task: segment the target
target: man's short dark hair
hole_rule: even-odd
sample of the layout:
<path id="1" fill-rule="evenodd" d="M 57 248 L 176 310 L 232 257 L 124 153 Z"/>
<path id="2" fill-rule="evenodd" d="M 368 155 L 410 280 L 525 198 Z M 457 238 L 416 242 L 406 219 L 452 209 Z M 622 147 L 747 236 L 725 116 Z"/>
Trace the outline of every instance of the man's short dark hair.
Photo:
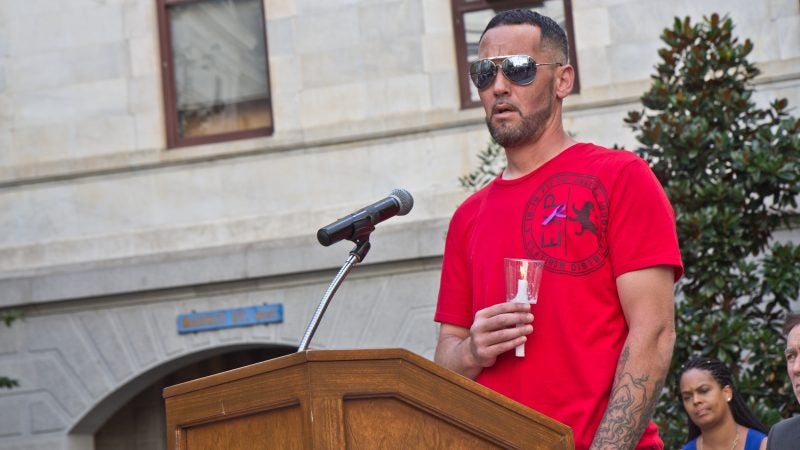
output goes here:
<path id="1" fill-rule="evenodd" d="M 786 337 L 789 333 L 795 326 L 800 325 L 800 312 L 789 312 L 786 316 L 783 328 L 783 332 Z"/>
<path id="2" fill-rule="evenodd" d="M 481 40 L 484 34 L 490 29 L 496 27 L 504 25 L 514 25 L 527 24 L 539 27 L 541 31 L 541 46 L 544 48 L 551 48 L 560 52 L 564 59 L 562 62 L 568 62 L 569 56 L 569 45 L 565 31 L 551 18 L 527 9 L 511 9 L 500 12 L 493 17 L 487 25 L 481 36 Z"/>

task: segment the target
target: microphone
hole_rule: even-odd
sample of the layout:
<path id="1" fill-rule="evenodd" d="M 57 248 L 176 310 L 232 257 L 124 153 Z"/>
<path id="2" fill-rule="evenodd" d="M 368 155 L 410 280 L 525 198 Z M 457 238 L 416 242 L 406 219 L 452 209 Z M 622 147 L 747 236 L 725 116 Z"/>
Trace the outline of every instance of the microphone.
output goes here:
<path id="1" fill-rule="evenodd" d="M 350 240 L 372 231 L 377 224 L 396 215 L 405 215 L 413 208 L 413 198 L 409 192 L 403 189 L 394 189 L 387 197 L 345 217 L 341 218 L 317 231 L 317 239 L 324 247 L 345 239 Z"/>

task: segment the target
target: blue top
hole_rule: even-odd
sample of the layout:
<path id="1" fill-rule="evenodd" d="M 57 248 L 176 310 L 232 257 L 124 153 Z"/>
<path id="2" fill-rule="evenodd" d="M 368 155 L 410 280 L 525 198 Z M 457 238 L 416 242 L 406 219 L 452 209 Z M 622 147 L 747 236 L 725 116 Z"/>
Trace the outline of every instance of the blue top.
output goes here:
<path id="1" fill-rule="evenodd" d="M 745 445 L 743 450 L 759 450 L 761 442 L 767 437 L 767 435 L 757 430 L 747 428 Z M 697 450 L 697 439 L 693 439 L 684 446 L 682 450 Z"/>

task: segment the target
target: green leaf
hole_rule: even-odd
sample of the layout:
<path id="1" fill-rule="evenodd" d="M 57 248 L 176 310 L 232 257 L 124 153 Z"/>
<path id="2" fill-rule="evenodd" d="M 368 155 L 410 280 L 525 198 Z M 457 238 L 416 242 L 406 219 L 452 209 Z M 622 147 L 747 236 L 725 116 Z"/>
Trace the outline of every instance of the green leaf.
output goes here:
<path id="1" fill-rule="evenodd" d="M 11 389 L 11 388 L 19 386 L 19 384 L 17 380 L 12 379 L 2 376 L 0 376 L 0 388 L 4 388 Z"/>

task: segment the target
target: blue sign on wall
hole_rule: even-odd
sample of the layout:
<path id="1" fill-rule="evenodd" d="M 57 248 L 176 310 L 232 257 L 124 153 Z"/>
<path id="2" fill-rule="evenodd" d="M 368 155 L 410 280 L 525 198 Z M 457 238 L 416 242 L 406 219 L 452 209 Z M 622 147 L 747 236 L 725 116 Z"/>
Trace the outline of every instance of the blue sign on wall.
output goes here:
<path id="1" fill-rule="evenodd" d="M 177 329 L 180 334 L 203 331 L 271 323 L 281 323 L 283 319 L 283 313 L 282 304 L 270 304 L 264 305 L 240 308 L 218 310 L 196 313 L 182 314 L 177 317 Z"/>

